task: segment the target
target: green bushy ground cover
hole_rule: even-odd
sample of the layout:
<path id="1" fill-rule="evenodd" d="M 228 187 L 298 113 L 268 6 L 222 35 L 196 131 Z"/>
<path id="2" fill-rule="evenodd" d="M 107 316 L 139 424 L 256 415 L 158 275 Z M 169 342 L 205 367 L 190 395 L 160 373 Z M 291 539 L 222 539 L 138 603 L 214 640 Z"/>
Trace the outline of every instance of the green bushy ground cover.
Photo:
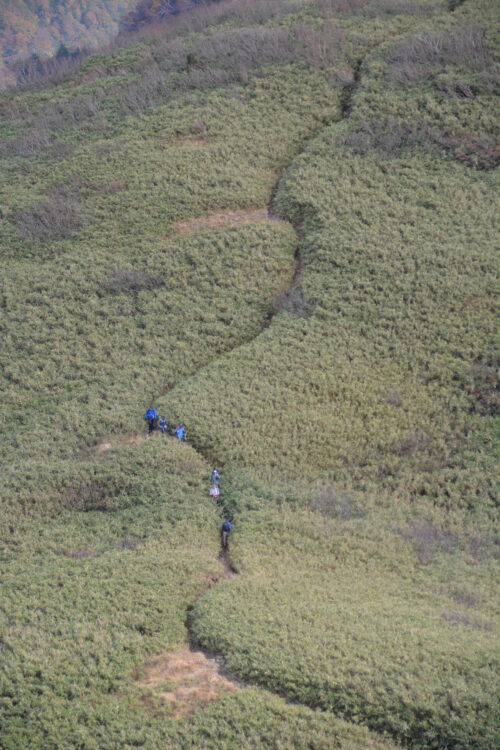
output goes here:
<path id="1" fill-rule="evenodd" d="M 1 621 L 3 658 L 0 687 L 3 722 L 2 745 L 6 748 L 38 746 L 99 748 L 119 744 L 123 747 L 280 747 L 294 742 L 316 748 L 392 747 L 391 743 L 328 714 L 290 705 L 264 691 L 247 688 L 240 695 L 228 696 L 186 722 L 174 721 L 161 705 L 154 714 L 143 705 L 141 692 L 134 685 L 134 674 L 149 655 L 165 652 L 184 642 L 186 610 L 220 571 L 217 559 L 219 515 L 215 507 L 207 502 L 206 483 L 209 467 L 193 449 L 173 443 L 170 439 L 156 436 L 128 449 L 118 449 L 98 462 L 61 463 L 48 469 L 43 463 L 12 479 L 12 497 L 20 483 L 22 489 L 15 508 L 3 507 L 2 519 L 8 538 L 3 540 Z"/>
<path id="2" fill-rule="evenodd" d="M 327 129 L 290 170 L 277 198 L 277 207 L 290 218 L 306 213 L 301 290 L 311 312 L 309 316 L 284 312 L 262 336 L 203 370 L 168 396 L 168 408 L 183 412 L 205 439 L 217 440 L 217 453 L 236 463 L 256 467 L 272 467 L 292 475 L 312 475 L 331 470 L 338 480 L 357 485 L 370 479 L 378 488 L 388 485 L 405 499 L 422 493 L 451 508 L 464 504 L 491 506 L 494 496 L 494 475 L 466 462 L 465 455 L 473 445 L 487 464 L 491 459 L 493 417 L 482 413 L 472 385 L 474 364 L 487 360 L 495 330 L 494 289 L 498 270 L 494 259 L 495 175 L 474 172 L 461 165 L 414 157 L 386 162 L 331 152 L 331 132 Z M 250 381 L 247 375 L 253 361 L 261 365 Z"/>
<path id="3" fill-rule="evenodd" d="M 493 747 L 496 743 L 498 648 L 498 472 L 494 289 L 499 275 L 495 257 L 496 201 L 494 90 L 496 49 L 494 3 L 466 1 L 451 13 L 445 3 L 349 2 L 324 0 L 261 21 L 227 17 L 218 31 L 179 28 L 181 43 L 146 36 L 128 48 L 90 58 L 67 82 L 2 95 L 0 132 L 2 369 L 1 633 L 0 744 L 6 747 L 96 747 L 393 747 L 383 732 L 416 747 Z M 186 610 L 193 605 L 193 632 L 202 645 L 226 656 L 229 669 L 250 684 L 180 722 L 165 707 L 144 706 L 133 676 L 147 659 L 187 642 Z M 236 522 L 230 554 L 240 574 L 204 593 L 221 566 L 217 559 L 220 513 L 207 499 L 208 458 L 224 465 L 224 501 Z M 178 237 L 174 223 L 212 211 L 265 207 L 272 196 L 273 219 Z M 168 437 L 134 441 L 151 397 L 170 419 L 183 418 L 191 445 L 174 445 Z M 291 288 L 296 245 L 300 244 L 300 273 Z M 306 705 L 291 705 L 269 690 Z M 210 76 L 199 62 L 210 57 Z"/>
<path id="4" fill-rule="evenodd" d="M 271 301 L 289 284 L 296 242 L 294 231 L 284 223 L 268 223 L 180 239 L 170 232 L 174 221 L 216 209 L 264 206 L 277 171 L 324 114 L 336 106 L 335 93 L 328 104 L 329 87 L 321 77 L 293 80 L 277 97 L 283 76 L 260 83 L 243 102 L 215 93 L 191 108 L 187 104 L 181 121 L 178 107 L 162 115 L 156 112 L 138 124 L 130 123 L 120 139 L 101 146 L 106 151 L 84 148 L 55 172 L 42 164 L 31 172 L 29 182 L 43 184 L 46 195 L 52 185 L 81 184 L 89 222 L 78 235 L 58 242 L 19 242 L 17 227 L 6 225 L 6 249 L 20 260 L 7 259 L 6 301 L 10 322 L 4 353 L 8 399 L 23 405 L 36 397 L 32 418 L 45 419 L 42 442 L 49 424 L 72 422 L 73 441 L 92 441 L 91 433 L 124 430 L 145 400 L 168 390 L 172 385 L 221 353 L 256 335 L 271 311 Z M 111 294 L 106 288 L 114 269 L 134 271 L 165 283 L 152 294 L 147 289 L 136 294 Z M 200 118 L 208 124 L 207 145 L 175 141 L 176 127 L 184 134 Z M 6 197 L 24 195 L 25 204 L 34 203 L 26 176 L 18 175 L 24 186 L 6 186 Z M 269 122 L 282 124 L 281 136 L 264 145 Z M 72 438 L 57 428 L 51 431 L 56 441 L 62 437 L 66 451 Z M 316 111 L 306 104 L 312 92 L 317 91 Z M 41 261 L 33 278 L 33 252 Z M 104 338 L 96 320 L 105 322 L 107 334 Z M 26 366 L 39 358 L 41 370 Z M 38 399 L 50 400 L 42 412 Z M 108 415 L 107 400 L 113 401 L 113 412 Z M 119 400 L 122 412 L 117 416 L 114 404 Z M 26 377 L 27 368 L 33 372 L 32 379 Z M 61 399 L 63 416 L 57 416 Z M 240 247 L 240 263 L 235 251 Z"/>
<path id="5" fill-rule="evenodd" d="M 143 403 L 181 379 L 183 375 L 258 332 L 268 314 L 271 298 L 283 288 L 292 273 L 295 236 L 287 225 L 268 222 L 196 238 L 170 242 L 165 253 L 158 248 L 141 267 L 139 258 L 95 262 L 90 273 L 87 266 L 77 259 L 65 269 L 53 260 L 39 267 L 34 277 L 25 276 L 25 262 L 12 269 L 4 294 L 12 322 L 3 352 L 9 410 L 25 408 L 30 418 L 17 425 L 14 419 L 10 437 L 17 453 L 23 441 L 31 453 L 47 451 L 46 430 L 58 422 L 69 427 L 69 435 L 50 430 L 64 451 L 97 438 L 95 433 L 125 430 Z M 148 274 L 162 282 L 161 288 L 133 293 L 118 288 L 116 293 L 105 287 L 113 285 L 113 268 Z M 49 294 L 54 285 L 58 290 L 56 297 Z M 97 326 L 95 320 L 101 320 L 106 332 Z M 235 247 L 241 247 L 239 262 Z M 38 358 L 39 368 L 31 367 Z"/>
<path id="6" fill-rule="evenodd" d="M 205 648 L 225 653 L 229 670 L 250 681 L 262 684 L 305 704 L 332 711 L 354 722 L 364 721 L 380 731 L 392 733 L 421 747 L 494 747 L 497 737 L 498 651 L 494 648 L 499 624 L 495 593 L 491 590 L 491 578 L 497 566 L 491 557 L 479 564 L 461 537 L 433 537 L 431 524 L 408 527 L 409 512 L 363 510 L 350 496 L 313 492 L 305 485 L 301 500 L 282 504 L 279 510 L 252 485 L 252 499 L 232 542 L 232 559 L 241 574 L 204 595 L 195 605 L 194 634 Z M 305 499 L 329 512 L 320 516 L 303 508 Z"/>

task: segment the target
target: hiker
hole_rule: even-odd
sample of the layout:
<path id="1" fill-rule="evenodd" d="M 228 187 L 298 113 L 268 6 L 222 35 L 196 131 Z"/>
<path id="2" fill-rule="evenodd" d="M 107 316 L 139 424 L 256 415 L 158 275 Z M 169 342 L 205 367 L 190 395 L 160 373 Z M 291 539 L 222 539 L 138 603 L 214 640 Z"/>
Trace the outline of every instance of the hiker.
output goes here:
<path id="1" fill-rule="evenodd" d="M 214 466 L 214 468 L 211 474 L 211 480 L 213 485 L 219 485 L 220 483 L 220 476 L 218 471 Z"/>
<path id="2" fill-rule="evenodd" d="M 231 524 L 229 520 L 230 519 L 225 519 L 222 525 L 221 531 L 222 547 L 225 549 L 227 546 L 228 536 L 231 530 Z"/>
<path id="3" fill-rule="evenodd" d="M 155 408 L 151 405 L 145 413 L 144 418 L 148 423 L 149 429 L 149 433 L 153 432 L 156 426 L 158 417 Z"/>
<path id="4" fill-rule="evenodd" d="M 161 433 L 164 434 L 167 432 L 168 424 L 167 420 L 164 416 L 159 419 L 158 425 Z"/>
<path id="5" fill-rule="evenodd" d="M 183 423 L 178 423 L 174 431 L 175 436 L 180 440 L 178 441 L 183 441 L 185 433 L 185 429 Z"/>

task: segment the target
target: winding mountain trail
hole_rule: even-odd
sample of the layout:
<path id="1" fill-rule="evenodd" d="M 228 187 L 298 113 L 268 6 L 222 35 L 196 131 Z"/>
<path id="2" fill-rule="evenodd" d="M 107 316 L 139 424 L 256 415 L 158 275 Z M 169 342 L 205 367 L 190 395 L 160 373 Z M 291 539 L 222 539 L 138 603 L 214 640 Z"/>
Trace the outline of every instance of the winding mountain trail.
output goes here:
<path id="1" fill-rule="evenodd" d="M 280 175 L 273 189 L 266 209 L 249 209 L 245 211 L 235 211 L 219 212 L 178 223 L 174 230 L 181 234 L 195 232 L 254 221 L 288 221 L 276 212 L 275 201 L 282 180 L 293 162 L 321 130 L 317 128 L 303 145 L 302 151 L 296 154 L 290 164 Z M 204 660 L 205 666 L 211 664 L 213 683 L 221 688 L 233 690 L 245 685 L 226 670 L 224 656 L 220 654 L 211 654 L 201 649 L 194 636 L 192 618 L 196 601 L 187 610 L 185 624 L 188 640 L 188 652 L 197 666 L 200 659 Z M 286 305 L 293 296 L 298 287 L 302 270 L 301 245 L 302 225 L 289 222 L 293 228 L 297 239 L 294 257 L 294 272 L 288 287 L 272 307 L 269 314 L 256 338 L 271 325 L 273 319 Z M 352 109 L 352 99 L 360 81 L 362 63 L 360 59 L 353 70 L 353 82 L 345 91 L 340 103 L 340 112 L 337 122 L 349 117 Z M 231 560 L 230 547 L 223 548 L 222 544 L 218 557 L 222 565 L 222 572 L 215 578 L 210 581 L 210 588 L 239 574 Z M 210 464 L 223 468 L 212 446 L 203 444 L 190 431 L 188 443 Z M 217 501 L 222 517 L 228 517 L 233 521 L 231 512 L 224 502 L 224 494 L 222 489 Z M 333 120 L 322 127 L 327 127 L 332 124 Z M 179 709 L 178 715 L 182 715 L 183 711 Z M 217 696 L 216 690 L 212 695 Z"/>
<path id="2" fill-rule="evenodd" d="M 196 602 L 189 606 L 186 612 L 185 626 L 188 638 L 187 646 L 152 658 L 144 666 L 140 674 L 136 675 L 136 683 L 143 690 L 142 701 L 147 707 L 151 701 L 151 693 L 164 705 L 169 705 L 175 719 L 179 719 L 206 705 L 225 691 L 233 692 L 244 687 L 245 683 L 227 671 L 224 657 L 219 654 L 211 654 L 197 644 L 193 631 L 192 616 Z M 232 563 L 228 547 L 221 547 L 218 557 L 222 568 L 218 574 L 210 579 L 208 588 L 212 588 L 220 582 L 234 577 L 238 572 Z M 220 495 L 217 502 L 226 517 L 227 512 Z"/>
<path id="3" fill-rule="evenodd" d="M 154 657 L 146 663 L 140 677 L 136 677 L 137 684 L 146 691 L 143 695 L 143 702 L 147 705 L 151 698 L 151 691 L 164 704 L 170 704 L 175 718 L 180 718 L 205 705 L 225 690 L 233 691 L 244 687 L 244 683 L 226 670 L 224 655 L 212 654 L 200 648 L 194 636 L 192 618 L 196 600 L 186 611 L 185 625 L 187 634 L 187 647 Z M 172 231 L 166 239 L 179 235 L 191 234 L 258 221 L 288 221 L 276 212 L 275 199 L 282 181 L 292 163 L 323 128 L 350 116 L 353 96 L 359 84 L 362 61 L 358 61 L 353 72 L 353 82 L 345 90 L 340 102 L 339 117 L 314 130 L 287 167 L 283 170 L 272 191 L 267 207 L 242 210 L 218 211 L 174 224 Z M 251 340 L 258 338 L 271 324 L 275 316 L 288 305 L 299 285 L 302 268 L 301 247 L 302 225 L 287 222 L 293 227 L 297 240 L 294 256 L 293 275 L 287 288 L 273 304 L 260 330 Z M 221 565 L 221 572 L 209 580 L 208 589 L 239 574 L 231 560 L 230 546 L 223 548 L 221 543 L 218 559 Z M 211 466 L 218 466 L 222 476 L 223 467 L 212 446 L 202 443 L 190 429 L 186 442 Z M 129 433 L 102 443 L 96 447 L 96 457 L 101 457 L 116 447 L 139 444 L 148 436 Z M 221 517 L 233 520 L 231 511 L 225 503 L 222 489 L 217 501 Z M 247 345 L 249 340 L 237 345 L 232 351 Z M 165 690 L 166 682 L 170 687 Z M 207 363 L 200 370 L 207 368 Z"/>

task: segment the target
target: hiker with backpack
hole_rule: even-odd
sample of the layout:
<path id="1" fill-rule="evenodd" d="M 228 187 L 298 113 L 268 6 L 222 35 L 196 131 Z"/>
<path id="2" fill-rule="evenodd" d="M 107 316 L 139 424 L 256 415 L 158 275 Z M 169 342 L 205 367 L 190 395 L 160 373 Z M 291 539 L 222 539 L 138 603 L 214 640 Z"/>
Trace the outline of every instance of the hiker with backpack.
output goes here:
<path id="1" fill-rule="evenodd" d="M 157 413 L 155 408 L 151 405 L 146 411 L 144 417 L 145 421 L 147 421 L 149 429 L 150 435 L 154 430 L 157 424 L 158 418 Z"/>
<path id="2" fill-rule="evenodd" d="M 231 522 L 226 518 L 222 524 L 221 531 L 221 538 L 222 548 L 225 549 L 227 548 L 228 537 L 231 530 Z"/>
<path id="3" fill-rule="evenodd" d="M 217 487 L 220 483 L 220 475 L 217 469 L 216 470 L 215 466 L 211 474 L 211 480 L 213 485 L 217 485 Z"/>
<path id="4" fill-rule="evenodd" d="M 176 425 L 174 432 L 175 436 L 177 437 L 179 441 L 183 441 L 184 439 L 185 433 L 185 429 L 184 424 L 180 423 Z"/>
<path id="5" fill-rule="evenodd" d="M 165 417 L 161 417 L 159 420 L 158 424 L 160 432 L 164 435 L 167 431 L 168 425 L 167 419 Z"/>

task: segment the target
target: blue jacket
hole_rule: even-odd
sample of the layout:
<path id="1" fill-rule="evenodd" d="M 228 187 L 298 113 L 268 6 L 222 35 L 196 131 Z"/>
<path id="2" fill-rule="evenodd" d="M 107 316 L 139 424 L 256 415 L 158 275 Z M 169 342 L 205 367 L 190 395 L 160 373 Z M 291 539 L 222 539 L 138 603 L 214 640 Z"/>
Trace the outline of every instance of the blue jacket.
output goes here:
<path id="1" fill-rule="evenodd" d="M 229 532 L 231 531 L 231 524 L 229 520 L 227 520 L 223 522 L 222 527 L 222 531 Z"/>
<path id="2" fill-rule="evenodd" d="M 155 419 L 157 418 L 157 414 L 156 410 L 152 407 L 151 407 L 149 408 L 148 408 L 144 416 L 144 420 L 148 421 L 151 419 Z"/>

